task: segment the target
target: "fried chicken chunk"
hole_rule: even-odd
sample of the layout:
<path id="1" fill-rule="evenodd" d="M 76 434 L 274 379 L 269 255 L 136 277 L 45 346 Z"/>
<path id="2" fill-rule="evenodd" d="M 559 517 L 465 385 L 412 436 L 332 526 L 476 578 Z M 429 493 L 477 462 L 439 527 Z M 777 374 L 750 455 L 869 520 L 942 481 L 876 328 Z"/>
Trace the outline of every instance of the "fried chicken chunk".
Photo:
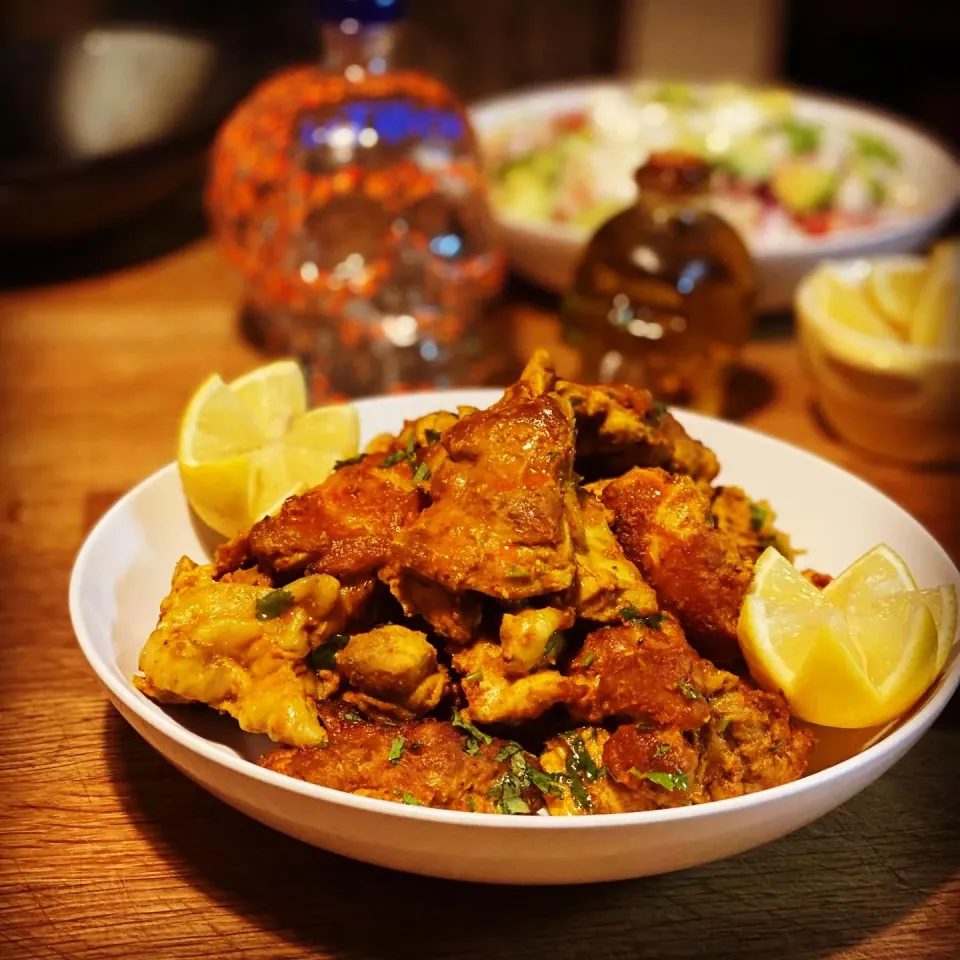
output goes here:
<path id="1" fill-rule="evenodd" d="M 506 741 L 486 737 L 488 742 L 465 736 L 446 721 L 428 720 L 388 725 L 360 720 L 340 705 L 324 704 L 320 710 L 330 741 L 325 748 L 286 749 L 274 751 L 260 760 L 263 767 L 312 783 L 359 795 L 421 806 L 491 813 L 533 813 L 543 806 L 541 794 L 525 777 L 518 777 L 514 770 L 519 764 Z M 521 753 L 518 758 L 538 771 L 536 757 Z"/>
<path id="2" fill-rule="evenodd" d="M 658 403 L 649 391 L 628 385 L 587 386 L 561 381 L 556 386 L 557 394 L 570 402 L 575 414 L 577 430 L 576 470 L 589 480 L 616 477 L 635 466 L 656 466 L 689 476 L 706 488 L 719 472 L 719 465 L 714 452 L 689 436 L 677 420 Z"/>
<path id="3" fill-rule="evenodd" d="M 245 731 L 265 734 L 275 741 L 301 746 L 324 743 L 325 734 L 316 714 L 317 679 L 304 659 L 337 626 L 339 585 L 331 576 L 308 577 L 291 585 L 268 619 L 257 617 L 257 602 L 273 592 L 268 588 L 244 583 L 216 582 L 212 565 L 199 566 L 185 557 L 175 568 L 171 591 L 162 603 L 159 621 L 141 652 L 136 687 L 159 702 L 201 702 L 234 717 Z"/>
<path id="4" fill-rule="evenodd" d="M 431 503 L 412 524 L 398 532 L 390 563 L 396 575 L 407 572 L 457 595 L 468 590 L 503 600 L 517 600 L 568 589 L 574 580 L 575 566 L 569 516 L 576 508 L 572 479 L 574 424 L 568 405 L 549 392 L 554 379 L 542 356 L 536 356 L 517 383 L 507 389 L 502 399 L 488 409 L 469 414 L 448 430 L 440 441 L 447 455 L 430 478 L 429 493 Z"/>
<path id="5" fill-rule="evenodd" d="M 351 637 L 344 648 L 336 654 L 337 668 L 353 687 L 372 698 L 398 706 L 412 715 L 422 716 L 434 709 L 448 689 L 448 677 L 445 669 L 438 665 L 436 649 L 429 643 L 424 633 L 401 626 L 388 624 Z"/>
<path id="6" fill-rule="evenodd" d="M 577 616 L 600 622 L 620 622 L 622 609 L 629 608 L 641 614 L 654 613 L 658 607 L 656 595 L 641 575 L 637 567 L 627 559 L 610 526 L 613 516 L 593 493 L 581 489 L 578 496 L 581 508 L 582 535 L 576 539 L 577 578 L 575 603 Z"/>
<path id="7" fill-rule="evenodd" d="M 708 719 L 709 711 L 706 701 L 694 684 L 693 675 L 700 659 L 687 642 L 677 621 L 668 615 L 657 614 L 650 619 L 651 626 L 638 619 L 622 625 L 603 627 L 589 634 L 570 667 L 570 676 L 581 682 L 579 701 L 570 707 L 574 719 L 590 723 L 599 723 L 608 718 L 628 719 L 658 726 L 673 726 L 683 729 L 696 729 Z"/>
<path id="8" fill-rule="evenodd" d="M 715 520 L 717 529 L 726 534 L 735 541 L 740 555 L 754 563 L 768 546 L 773 546 L 792 562 L 795 553 L 791 548 L 789 538 L 775 527 L 775 514 L 767 501 L 753 501 L 741 488 L 733 486 L 721 486 L 714 489 L 711 507 L 711 512 Z"/>
<path id="9" fill-rule="evenodd" d="M 676 615 L 697 652 L 721 664 L 732 664 L 739 658 L 737 627 L 740 609 L 753 575 L 754 563 L 740 552 L 736 538 L 714 526 L 710 499 L 689 477 L 656 469 L 635 469 L 603 487 L 603 503 L 614 512 L 614 531 L 628 558 L 635 563 L 653 586 L 662 604 Z"/>
<path id="10" fill-rule="evenodd" d="M 508 670 L 512 665 L 505 662 L 501 646 L 490 641 L 481 639 L 474 642 L 469 648 L 455 653 L 452 659 L 454 669 L 462 675 L 461 686 L 468 703 L 465 713 L 475 722 L 483 724 L 516 724 L 539 717 L 556 704 L 573 702 L 578 694 L 578 681 L 562 675 L 557 669 L 540 669 L 523 676 L 509 675 Z"/>
<path id="11" fill-rule="evenodd" d="M 394 461 L 379 454 L 372 454 L 338 468 L 321 484 L 301 495 L 289 498 L 276 515 L 266 517 L 252 527 L 248 537 L 250 554 L 262 569 L 285 575 L 295 574 L 309 568 L 309 572 L 349 578 L 376 572 L 385 561 L 395 534 L 415 518 L 420 508 L 420 497 L 413 483 L 413 455 Z"/>

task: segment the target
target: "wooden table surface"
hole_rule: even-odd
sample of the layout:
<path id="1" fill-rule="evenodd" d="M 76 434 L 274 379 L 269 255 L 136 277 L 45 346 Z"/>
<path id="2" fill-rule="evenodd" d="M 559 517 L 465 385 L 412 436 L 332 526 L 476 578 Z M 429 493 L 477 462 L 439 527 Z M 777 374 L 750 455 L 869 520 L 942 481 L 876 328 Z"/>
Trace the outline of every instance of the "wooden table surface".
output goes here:
<path id="1" fill-rule="evenodd" d="M 4 574 L 0 619 L 0 957 L 141 958 L 233 957 L 454 958 L 622 958 L 655 957 L 944 958 L 960 956 L 960 715 L 956 699 L 916 749 L 885 777 L 841 809 L 794 835 L 731 860 L 669 876 L 584 888 L 496 889 L 405 876 L 340 859 L 283 837 L 227 808 L 173 769 L 141 741 L 111 707 L 76 646 L 67 614 L 67 586 L 71 562 L 87 529 L 119 494 L 172 457 L 179 414 L 195 386 L 214 368 L 230 378 L 262 360 L 237 334 L 238 283 L 206 241 L 160 260 L 97 279 L 0 296 L 0 557 Z M 753 407 L 744 418 L 751 426 L 809 448 L 868 479 L 910 510 L 960 559 L 956 473 L 917 473 L 868 461 L 832 439 L 812 417 L 793 343 L 768 339 L 752 343 L 747 355 Z M 551 334 L 550 310 L 514 300 L 518 351 Z"/>

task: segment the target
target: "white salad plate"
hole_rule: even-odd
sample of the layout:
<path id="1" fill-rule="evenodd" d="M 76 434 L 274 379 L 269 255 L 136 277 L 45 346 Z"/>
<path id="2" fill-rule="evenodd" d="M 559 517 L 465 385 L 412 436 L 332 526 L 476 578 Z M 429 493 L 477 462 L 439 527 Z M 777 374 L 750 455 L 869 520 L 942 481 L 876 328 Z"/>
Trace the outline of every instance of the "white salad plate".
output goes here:
<path id="1" fill-rule="evenodd" d="M 198 707 L 161 707 L 131 685 L 141 647 L 154 626 L 176 562 L 184 554 L 201 561 L 210 553 L 185 501 L 174 464 L 144 480 L 106 513 L 89 535 L 76 560 L 70 583 L 70 612 L 80 647 L 116 708 L 141 736 L 182 772 L 231 806 L 286 834 L 335 853 L 387 867 L 444 878 L 509 884 L 561 884 L 615 880 L 669 872 L 721 859 L 777 839 L 828 813 L 873 782 L 904 756 L 936 719 L 960 682 L 960 658 L 955 647 L 944 674 L 912 714 L 877 743 L 844 760 L 787 785 L 743 797 L 681 808 L 637 813 L 567 817 L 522 817 L 436 810 L 365 798 L 302 782 L 255 765 L 270 741 L 243 733 L 231 719 Z M 780 526 L 805 550 L 804 564 L 835 574 L 881 540 L 903 555 L 922 587 L 960 582 L 960 573 L 940 546 L 922 526 L 887 497 L 855 477 L 806 452 L 735 425 L 690 414 L 679 415 L 686 428 L 716 451 L 724 468 L 721 479 L 773 502 Z M 405 419 L 465 404 L 485 407 L 501 394 L 487 389 L 369 399 L 357 402 L 363 442 L 384 431 L 397 431 Z"/>
<path id="2" fill-rule="evenodd" d="M 760 287 L 758 306 L 761 311 L 789 309 L 797 283 L 822 260 L 915 252 L 927 244 L 950 217 L 960 194 L 960 168 L 954 158 L 935 140 L 906 121 L 859 104 L 801 92 L 795 94 L 796 116 L 803 121 L 862 132 L 883 138 L 900 155 L 900 174 L 916 191 L 916 207 L 895 219 L 869 226 L 847 229 L 822 237 L 785 233 L 755 234 L 745 238 L 756 263 Z M 495 207 L 492 212 L 497 236 L 513 268 L 522 276 L 550 290 L 561 293 L 567 289 L 591 232 L 583 226 L 529 219 Z M 599 95 L 625 90 L 624 83 L 595 81 L 530 89 L 474 104 L 469 113 L 481 147 L 495 143 L 504 130 L 525 127 L 537 128 L 552 117 L 592 107 Z"/>

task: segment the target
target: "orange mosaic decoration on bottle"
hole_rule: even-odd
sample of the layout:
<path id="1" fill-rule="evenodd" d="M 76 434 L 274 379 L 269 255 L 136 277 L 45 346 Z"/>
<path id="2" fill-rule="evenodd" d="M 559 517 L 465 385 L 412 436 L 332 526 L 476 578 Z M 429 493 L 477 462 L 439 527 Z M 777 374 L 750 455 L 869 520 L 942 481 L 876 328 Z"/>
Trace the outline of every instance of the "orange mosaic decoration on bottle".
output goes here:
<path id="1" fill-rule="evenodd" d="M 325 56 L 320 64 L 292 68 L 262 83 L 224 124 L 214 145 L 206 201 L 213 230 L 229 260 L 241 270 L 247 282 L 248 304 L 267 348 L 300 354 L 330 364 L 332 385 L 340 392 L 355 393 L 444 380 L 459 340 L 503 282 L 504 257 L 492 242 L 484 179 L 473 132 L 461 104 L 441 82 L 417 71 L 389 69 L 396 41 L 396 4 L 377 0 L 331 0 L 322 4 Z M 364 23 L 356 15 L 335 19 L 342 12 L 363 13 L 371 14 Z"/>

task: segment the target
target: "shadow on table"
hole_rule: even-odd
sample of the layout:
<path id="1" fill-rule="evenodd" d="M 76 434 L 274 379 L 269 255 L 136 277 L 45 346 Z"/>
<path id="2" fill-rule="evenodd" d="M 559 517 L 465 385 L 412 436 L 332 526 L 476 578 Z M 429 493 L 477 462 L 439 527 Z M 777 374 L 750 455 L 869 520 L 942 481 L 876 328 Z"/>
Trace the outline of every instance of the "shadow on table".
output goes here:
<path id="1" fill-rule="evenodd" d="M 670 875 L 618 883 L 576 887 L 504 888 L 442 881 L 391 872 L 330 855 L 271 831 L 225 806 L 169 766 L 111 709 L 105 720 L 106 753 L 127 812 L 157 852 L 206 895 L 304 951 L 354 960 L 365 958 L 477 960 L 503 956 L 565 960 L 592 958 L 784 957 L 817 960 L 875 936 L 932 897 L 960 869 L 960 811 L 955 802 L 960 779 L 955 765 L 943 762 L 957 718 L 946 717 L 893 772 L 841 809 L 790 837 L 726 861 Z"/>

